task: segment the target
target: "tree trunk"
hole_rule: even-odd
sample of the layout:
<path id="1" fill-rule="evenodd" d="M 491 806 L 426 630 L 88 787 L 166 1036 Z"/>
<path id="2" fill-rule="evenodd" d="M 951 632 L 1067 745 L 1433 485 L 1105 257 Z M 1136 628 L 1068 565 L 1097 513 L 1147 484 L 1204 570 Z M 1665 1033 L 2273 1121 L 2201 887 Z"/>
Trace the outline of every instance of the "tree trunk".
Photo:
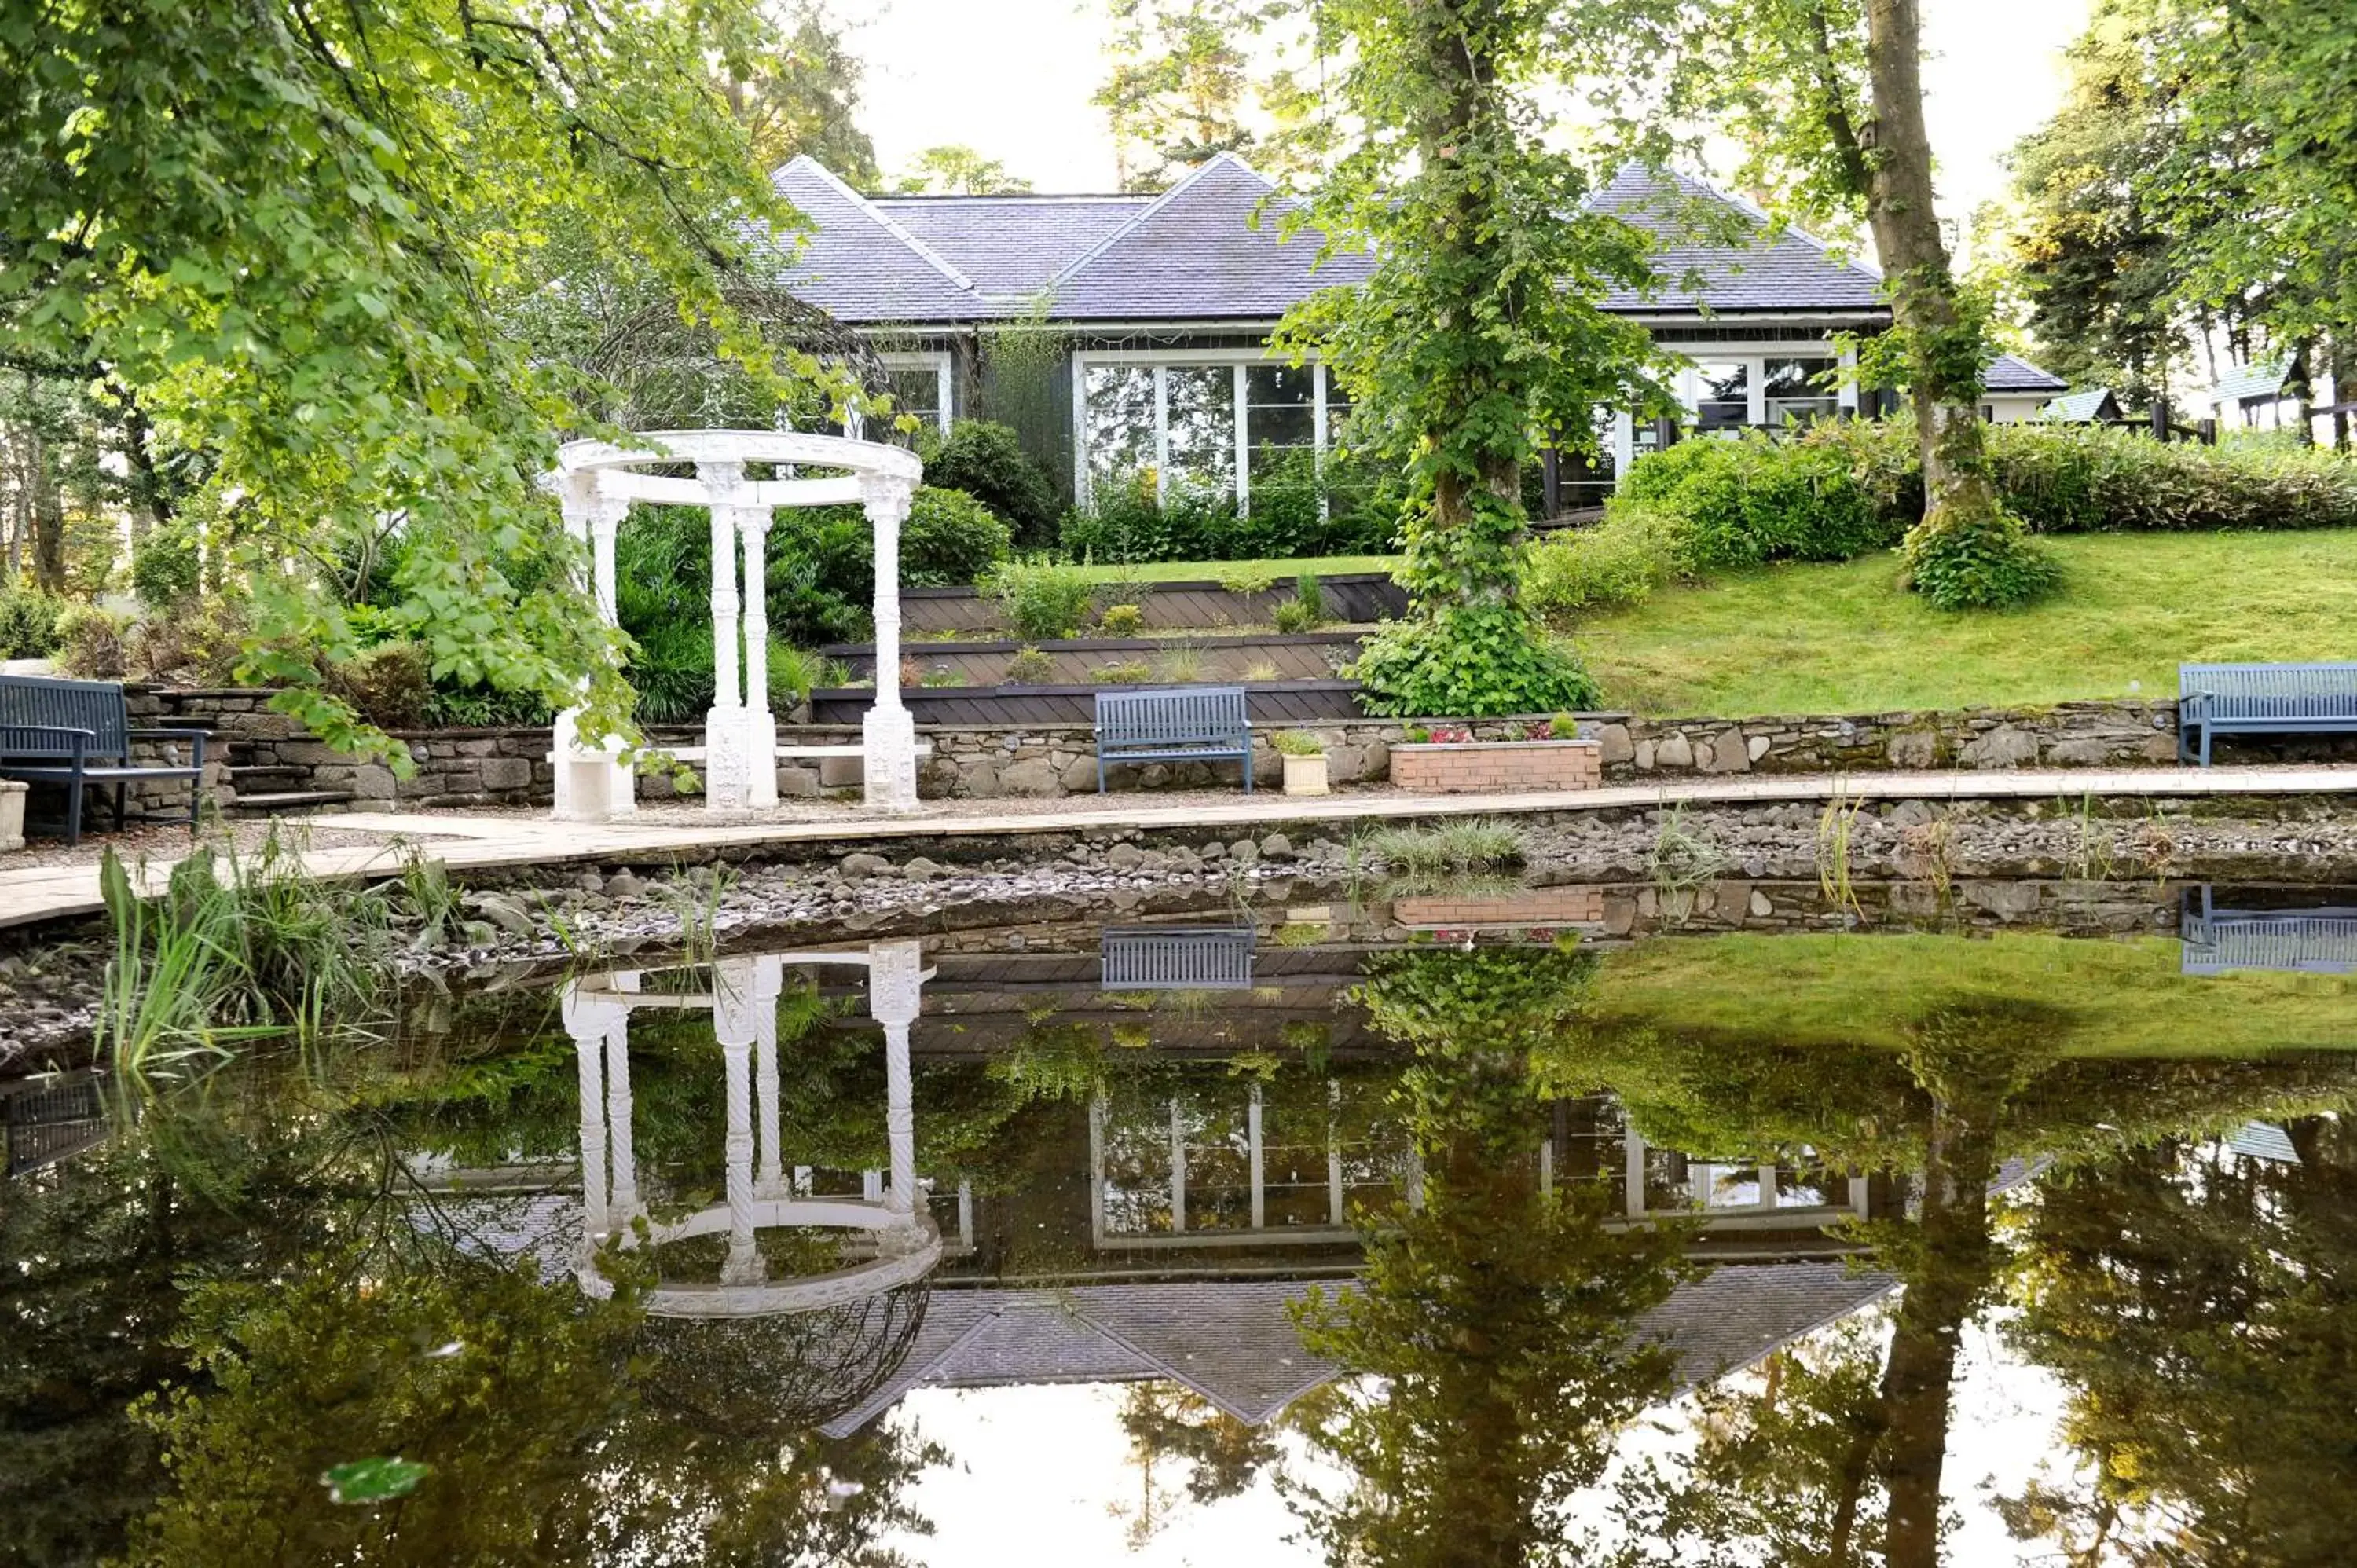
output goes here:
<path id="1" fill-rule="evenodd" d="M 2297 438 L 2300 445 L 2311 447 L 2314 444 L 2312 381 L 2313 348 L 2311 339 L 2303 339 L 2295 347 L 2284 390 L 2290 394 L 2296 405 Z"/>
<path id="2" fill-rule="evenodd" d="M 1894 325 L 1905 336 L 1924 478 L 1926 522 L 1966 522 L 1997 514 L 1998 503 L 1986 470 L 1977 402 L 1984 371 L 1980 333 L 1961 310 L 1933 201 L 1931 151 L 1922 114 L 1919 0 L 1867 0 L 1868 64 L 1874 115 L 1860 132 L 1867 174 L 1867 213 L 1879 260 L 1891 287 Z"/>
<path id="3" fill-rule="evenodd" d="M 1881 1391 L 1885 1441 L 1883 1472 L 1889 1499 L 1884 1553 L 1889 1568 L 1938 1568 L 1942 1483 L 1954 1373 L 1962 1327 L 1992 1274 L 1992 1255 L 1986 1217 L 1986 1188 L 1994 1171 L 1993 1116 L 1961 1114 L 1935 1099 L 1927 1148 L 1920 1233 L 1921 1266 L 1908 1274 L 1897 1315 Z"/>
<path id="4" fill-rule="evenodd" d="M 34 575 L 37 586 L 49 594 L 62 594 L 66 587 L 64 508 L 62 495 L 50 470 L 46 444 L 36 432 L 27 431 L 26 478 L 31 491 L 34 545 Z"/>

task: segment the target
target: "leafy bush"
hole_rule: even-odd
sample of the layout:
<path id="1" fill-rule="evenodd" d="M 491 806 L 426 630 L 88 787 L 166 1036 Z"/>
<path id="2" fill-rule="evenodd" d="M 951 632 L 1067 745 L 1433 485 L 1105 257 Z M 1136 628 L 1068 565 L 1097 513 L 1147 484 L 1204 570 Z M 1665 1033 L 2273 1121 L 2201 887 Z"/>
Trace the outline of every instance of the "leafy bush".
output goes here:
<path id="1" fill-rule="evenodd" d="M 1992 426 L 1986 434 L 1992 469 L 2004 504 L 2035 533 L 2156 530 L 2298 530 L 2357 526 L 2357 463 L 2328 451 L 2293 447 L 2163 444 L 2128 430 L 2093 426 L 2010 424 Z"/>
<path id="2" fill-rule="evenodd" d="M 62 646 L 59 624 L 70 607 L 68 601 L 33 589 L 0 590 L 0 659 L 34 659 L 49 657 Z"/>
<path id="3" fill-rule="evenodd" d="M 1275 748 L 1283 756 L 1316 757 L 1326 755 L 1325 744 L 1316 735 L 1299 730 L 1285 730 L 1277 733 L 1273 738 Z"/>
<path id="4" fill-rule="evenodd" d="M 1058 521 L 1057 489 L 1047 470 L 1023 451 L 1016 432 L 1006 424 L 978 419 L 955 421 L 947 439 L 925 459 L 925 477 L 929 486 L 962 491 L 971 496 L 1008 525 L 1015 540 L 1027 548 L 1040 548 L 1053 542 Z"/>
<path id="5" fill-rule="evenodd" d="M 200 580 L 200 560 L 195 530 L 187 520 L 177 519 L 152 526 L 133 548 L 130 577 L 133 589 L 143 605 L 154 610 L 174 606 L 197 595 Z"/>
<path id="6" fill-rule="evenodd" d="M 1533 547 L 1527 558 L 1523 596 L 1524 604 L 1541 618 L 1556 618 L 1640 603 L 1664 584 L 1689 575 L 1683 561 L 1681 519 L 1660 503 L 1616 498 L 1602 522 L 1588 528 L 1558 530 Z"/>
<path id="7" fill-rule="evenodd" d="M 350 703 L 370 723 L 390 730 L 421 727 L 429 719 L 433 687 L 431 663 L 425 650 L 414 641 L 397 640 L 380 643 L 350 660 L 328 667 L 326 683 L 331 693 Z"/>
<path id="8" fill-rule="evenodd" d="M 1909 521 L 1879 496 L 1880 470 L 1861 462 L 1861 454 L 1841 439 L 1779 441 L 1750 431 L 1734 440 L 1699 439 L 1679 444 L 1634 466 L 1627 498 L 1658 504 L 1682 520 L 1682 551 L 1696 568 L 1706 570 L 1756 564 L 1773 560 L 1838 561 L 1898 543 Z"/>
<path id="9" fill-rule="evenodd" d="M 2027 536 L 2018 519 L 2000 511 L 1993 518 L 1957 519 L 1934 513 L 1908 534 L 1902 552 L 1910 585 L 1939 608 L 1949 610 L 2005 609 L 2027 604 L 2052 591 L 2061 580 L 2060 564 Z"/>
<path id="10" fill-rule="evenodd" d="M 1318 623 L 1318 615 L 1304 602 L 1297 597 L 1279 602 L 1275 607 L 1273 618 L 1276 632 L 1287 634 L 1300 634 L 1314 630 Z"/>
<path id="11" fill-rule="evenodd" d="M 1035 646 L 1025 645 L 1010 657 L 1006 667 L 1003 679 L 1010 684 L 1047 684 L 1054 671 L 1055 664 L 1054 659 Z"/>
<path id="12" fill-rule="evenodd" d="M 1008 524 L 976 497 L 956 489 L 927 486 L 916 489 L 900 540 L 900 583 L 909 586 L 964 586 L 977 582 L 989 569 L 1012 555 L 1012 537 Z"/>
<path id="13" fill-rule="evenodd" d="M 1143 629 L 1143 614 L 1140 607 L 1129 604 L 1114 604 L 1106 608 L 1100 618 L 1100 629 L 1105 637 L 1120 639 L 1138 637 Z"/>
<path id="14" fill-rule="evenodd" d="M 1054 640 L 1070 637 L 1088 619 L 1098 586 L 1079 568 L 1064 565 L 1007 562 L 1000 564 L 982 582 L 983 592 L 1001 606 L 1018 634 L 1031 640 Z"/>
<path id="15" fill-rule="evenodd" d="M 1359 701 L 1372 714 L 1387 716 L 1428 715 L 1480 716 L 1596 707 L 1599 697 L 1596 682 L 1572 653 L 1531 636 L 1531 622 L 1520 605 L 1489 602 L 1448 607 L 1385 627 L 1368 639 L 1351 671 L 1363 686 Z"/>
<path id="16" fill-rule="evenodd" d="M 121 680 L 126 675 L 126 639 L 133 627 L 133 618 L 90 605 L 77 605 L 65 611 L 57 623 L 58 645 L 54 660 L 61 672 L 76 678 Z"/>
<path id="17" fill-rule="evenodd" d="M 1402 489 L 1397 478 L 1344 455 L 1329 454 L 1322 466 L 1310 449 L 1265 449 L 1253 462 L 1249 510 L 1239 510 L 1232 493 L 1211 488 L 1175 484 L 1157 500 L 1152 478 L 1143 475 L 1098 484 L 1088 507 L 1066 512 L 1059 541 L 1066 554 L 1099 562 L 1224 561 L 1371 553 L 1390 549 L 1397 528 Z"/>
<path id="18" fill-rule="evenodd" d="M 1304 570 L 1296 577 L 1295 596 L 1314 625 L 1326 619 L 1327 613 L 1321 580 L 1313 571 Z"/>
<path id="19" fill-rule="evenodd" d="M 1103 682 L 1114 684 L 1146 684 L 1156 679 L 1153 668 L 1144 660 L 1128 660 L 1105 665 L 1099 670 L 1098 676 Z"/>

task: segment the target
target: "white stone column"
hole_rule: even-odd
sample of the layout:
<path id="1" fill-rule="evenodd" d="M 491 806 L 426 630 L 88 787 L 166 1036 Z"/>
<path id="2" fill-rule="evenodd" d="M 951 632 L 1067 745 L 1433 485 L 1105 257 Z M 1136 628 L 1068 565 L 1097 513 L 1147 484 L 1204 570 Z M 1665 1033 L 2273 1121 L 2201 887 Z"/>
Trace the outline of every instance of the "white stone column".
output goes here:
<path id="1" fill-rule="evenodd" d="M 708 811 L 741 811 L 749 804 L 751 764 L 748 719 L 738 682 L 739 624 L 737 516 L 745 483 L 741 462 L 701 462 L 696 474 L 706 489 L 710 509 L 710 607 L 715 651 L 715 693 L 705 727 L 705 796 Z"/>
<path id="2" fill-rule="evenodd" d="M 778 1061 L 778 1004 L 782 987 L 782 964 L 776 955 L 757 958 L 759 1004 L 755 1015 L 755 1081 L 758 1112 L 758 1157 L 757 1195 L 766 1199 L 786 1197 L 781 1158 L 781 1122 L 780 1074 Z"/>
<path id="3" fill-rule="evenodd" d="M 759 1283 L 764 1273 L 756 1247 L 752 1059 L 758 1003 L 754 960 L 722 960 L 714 966 L 714 1027 L 724 1058 L 726 1092 L 725 1187 L 729 1220 L 729 1246 L 719 1274 L 723 1285 Z"/>
<path id="4" fill-rule="evenodd" d="M 616 1228 L 627 1227 L 640 1210 L 636 1184 L 632 1122 L 632 1102 L 628 1059 L 628 1004 L 615 1004 L 606 1036 L 606 1080 L 607 1121 L 610 1141 L 610 1170 L 609 1224 Z M 616 990 L 629 992 L 638 989 L 637 973 L 618 973 L 611 977 Z"/>
<path id="5" fill-rule="evenodd" d="M 877 701 L 863 719 L 865 802 L 870 810 L 897 812 L 913 811 L 917 805 L 914 721 L 902 703 L 900 693 L 899 530 L 909 512 L 913 486 L 909 479 L 866 473 L 859 478 L 863 505 L 874 533 L 875 585 L 874 606 Z"/>
<path id="6" fill-rule="evenodd" d="M 565 1026 L 576 1045 L 579 1101 L 578 1133 L 584 1207 L 583 1226 L 585 1243 L 594 1248 L 608 1230 L 606 1162 L 608 1138 L 603 1076 L 603 1052 L 608 1021 L 601 1011 L 581 995 L 581 983 L 568 982 L 561 1004 Z"/>
<path id="7" fill-rule="evenodd" d="M 610 737 L 597 746 L 583 746 L 578 738 L 578 706 L 562 711 L 554 720 L 551 757 L 554 769 L 554 815 L 557 820 L 596 822 L 635 808 L 634 773 L 619 762 L 620 743 Z M 605 495 L 598 489 L 597 470 L 566 475 L 558 490 L 565 529 L 590 556 L 589 591 L 600 619 L 609 627 L 616 624 L 613 556 L 615 533 L 630 505 L 625 499 Z"/>
<path id="8" fill-rule="evenodd" d="M 769 696 L 765 543 L 773 515 L 771 508 L 748 505 L 736 508 L 736 523 L 741 541 L 743 566 L 742 623 L 745 668 L 744 694 L 746 751 L 748 767 L 745 807 L 754 810 L 772 810 L 778 803 L 776 782 L 777 726 Z"/>
<path id="9" fill-rule="evenodd" d="M 887 1125 L 889 1167 L 887 1204 L 895 1215 L 913 1221 L 916 1196 L 912 1079 L 909 1056 L 911 1026 L 921 1011 L 921 944 L 912 940 L 873 943 L 869 950 L 869 996 L 871 1015 L 885 1027 L 888 1086 Z"/>

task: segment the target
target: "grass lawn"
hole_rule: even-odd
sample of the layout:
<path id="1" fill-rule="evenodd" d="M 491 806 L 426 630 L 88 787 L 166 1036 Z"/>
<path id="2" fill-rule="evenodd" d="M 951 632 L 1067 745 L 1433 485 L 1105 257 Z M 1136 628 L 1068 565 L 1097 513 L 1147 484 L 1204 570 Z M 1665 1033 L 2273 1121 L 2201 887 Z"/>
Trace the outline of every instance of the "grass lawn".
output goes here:
<path id="1" fill-rule="evenodd" d="M 1662 591 L 1640 606 L 1586 620 L 1575 636 L 1612 706 L 1655 715 L 1734 716 L 2024 704 L 2131 695 L 2174 698 L 2180 660 L 2314 660 L 2357 658 L 2357 530 L 2321 532 L 2150 534 L 2047 538 L 2069 574 L 2062 592 L 2046 603 L 2011 614 L 1944 614 L 1896 587 L 1897 559 L 1887 553 L 1841 564 L 1783 564 L 1723 576 L 1704 586 Z"/>
<path id="2" fill-rule="evenodd" d="M 2109 941 L 2025 933 L 1980 937 L 1859 934 L 1777 936 L 1738 933 L 1709 938 L 1652 940 L 1605 956 L 1595 1013 L 1603 1023 L 1760 1038 L 1798 1048 L 1849 1044 L 1900 1049 L 1910 1027 L 1930 1011 L 1982 1004 L 2027 1003 L 2051 1011 L 2053 1045 L 2065 1056 L 2123 1057 L 2232 1056 L 2291 1048 L 2357 1047 L 2357 977 L 2255 972 L 2192 978 L 2179 972 L 2180 945 L 2165 938 Z"/>
<path id="3" fill-rule="evenodd" d="M 1249 561 L 1153 563 L 1114 566 L 1092 565 L 1080 568 L 1092 577 L 1135 575 L 1160 581 L 1218 581 L 1249 573 L 1268 577 L 1275 587 L 1288 585 L 1305 570 L 1325 575 L 1368 573 L 1391 573 L 1398 564 L 1397 556 L 1363 555 Z"/>

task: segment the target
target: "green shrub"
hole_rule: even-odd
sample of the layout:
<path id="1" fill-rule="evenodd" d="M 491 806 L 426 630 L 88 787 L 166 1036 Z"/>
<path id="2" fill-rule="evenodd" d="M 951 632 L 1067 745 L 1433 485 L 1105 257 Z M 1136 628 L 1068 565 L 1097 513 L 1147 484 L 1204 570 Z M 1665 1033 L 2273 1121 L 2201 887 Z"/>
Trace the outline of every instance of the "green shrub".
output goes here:
<path id="1" fill-rule="evenodd" d="M 1304 570 L 1297 575 L 1295 597 L 1315 623 L 1322 622 L 1327 616 L 1321 580 L 1313 571 Z"/>
<path id="2" fill-rule="evenodd" d="M 954 489 L 926 485 L 914 491 L 910 512 L 901 533 L 899 581 L 906 586 L 964 586 L 977 582 L 989 569 L 1011 556 L 1013 539 L 1008 524 L 976 497 Z M 869 574 L 872 581 L 872 536 Z"/>
<path id="3" fill-rule="evenodd" d="M 1247 560 L 1379 552 L 1390 548 L 1397 529 L 1403 485 L 1398 478 L 1343 454 L 1329 454 L 1322 465 L 1309 448 L 1265 449 L 1254 458 L 1246 510 L 1223 489 L 1173 482 L 1160 499 L 1148 476 L 1102 481 L 1094 487 L 1090 505 L 1067 511 L 1060 531 L 1059 544 L 1068 555 L 1104 563 Z"/>
<path id="4" fill-rule="evenodd" d="M 1053 543 L 1058 522 L 1057 489 L 1047 470 L 1023 451 L 1016 432 L 1006 424 L 982 420 L 956 420 L 947 439 L 925 459 L 925 479 L 929 486 L 962 491 L 973 497 L 1007 524 L 1016 542 L 1027 548 L 1039 548 Z"/>
<path id="5" fill-rule="evenodd" d="M 1053 658 L 1036 647 L 1026 645 L 1009 658 L 1003 677 L 1006 682 L 1017 684 L 1043 684 L 1049 681 L 1054 671 L 1055 664 Z"/>
<path id="6" fill-rule="evenodd" d="M 1297 597 L 1279 602 L 1274 608 L 1274 626 L 1279 633 L 1293 634 L 1306 633 L 1316 629 L 1319 619 L 1312 609 Z"/>
<path id="7" fill-rule="evenodd" d="M 1682 519 L 1662 503 L 1615 497 L 1603 521 L 1590 528 L 1556 530 L 1531 549 L 1525 564 L 1523 599 L 1527 607 L 1544 618 L 1557 618 L 1640 603 L 1663 585 L 1686 575 L 1681 553 Z"/>
<path id="8" fill-rule="evenodd" d="M 1694 566 L 1706 570 L 1755 564 L 1774 560 L 1840 561 L 1899 542 L 1906 520 L 1880 504 L 1877 471 L 1861 464 L 1861 455 L 1839 439 L 1780 441 L 1753 431 L 1734 440 L 1695 439 L 1642 460 L 1632 468 L 1627 499 L 1655 503 L 1681 519 L 1682 552 Z"/>
<path id="9" fill-rule="evenodd" d="M 1143 630 L 1143 615 L 1140 607 L 1129 604 L 1115 604 L 1106 608 L 1100 618 L 1100 629 L 1105 637 L 1122 639 L 1137 637 Z"/>
<path id="10" fill-rule="evenodd" d="M 1098 671 L 1098 680 L 1110 684 L 1146 684 L 1156 679 L 1153 668 L 1143 660 L 1128 660 L 1105 665 Z"/>
<path id="11" fill-rule="evenodd" d="M 327 691 L 349 703 L 367 722 L 390 730 L 422 727 L 428 720 L 433 686 L 430 658 L 425 647 L 412 640 L 382 642 L 344 661 L 329 665 L 325 671 Z"/>
<path id="12" fill-rule="evenodd" d="M 2357 526 L 2357 464 L 2329 451 L 2292 447 L 2162 444 L 2129 430 L 2093 426 L 2011 424 L 1990 427 L 1987 437 L 1992 471 L 2004 503 L 2035 533 L 2157 530 L 2298 530 Z"/>
<path id="13" fill-rule="evenodd" d="M 37 659 L 51 657 L 62 646 L 59 624 L 70 607 L 69 602 L 32 588 L 0 591 L 0 659 Z"/>
<path id="14" fill-rule="evenodd" d="M 1031 640 L 1054 640 L 1071 637 L 1086 621 L 1094 605 L 1098 586 L 1080 569 L 1066 565 L 1006 562 L 995 568 L 981 585 L 984 593 L 1001 606 L 1018 635 Z"/>
<path id="15" fill-rule="evenodd" d="M 1488 603 L 1447 607 L 1385 627 L 1369 638 L 1351 672 L 1364 685 L 1359 702 L 1372 714 L 1379 715 L 1480 716 L 1598 707 L 1599 693 L 1594 680 L 1572 652 L 1534 637 L 1530 615 L 1518 604 Z"/>
<path id="16" fill-rule="evenodd" d="M 63 673 L 77 678 L 122 680 L 126 674 L 126 639 L 134 624 L 130 617 L 91 605 L 74 605 L 59 617 L 56 629 L 58 640 L 54 661 Z"/>
<path id="17" fill-rule="evenodd" d="M 2025 605 L 2047 595 L 2061 584 L 2060 564 L 2029 537 L 2017 518 L 2000 511 L 1995 517 L 1961 520 L 1936 515 L 1929 517 L 1908 534 L 1902 552 L 1910 585 L 1937 607 L 1946 610 L 2006 609 Z"/>
<path id="18" fill-rule="evenodd" d="M 177 519 L 154 525 L 137 542 L 132 551 L 131 585 L 142 604 L 155 610 L 168 607 L 194 596 L 199 588 L 201 565 L 195 528 L 186 519 Z"/>

